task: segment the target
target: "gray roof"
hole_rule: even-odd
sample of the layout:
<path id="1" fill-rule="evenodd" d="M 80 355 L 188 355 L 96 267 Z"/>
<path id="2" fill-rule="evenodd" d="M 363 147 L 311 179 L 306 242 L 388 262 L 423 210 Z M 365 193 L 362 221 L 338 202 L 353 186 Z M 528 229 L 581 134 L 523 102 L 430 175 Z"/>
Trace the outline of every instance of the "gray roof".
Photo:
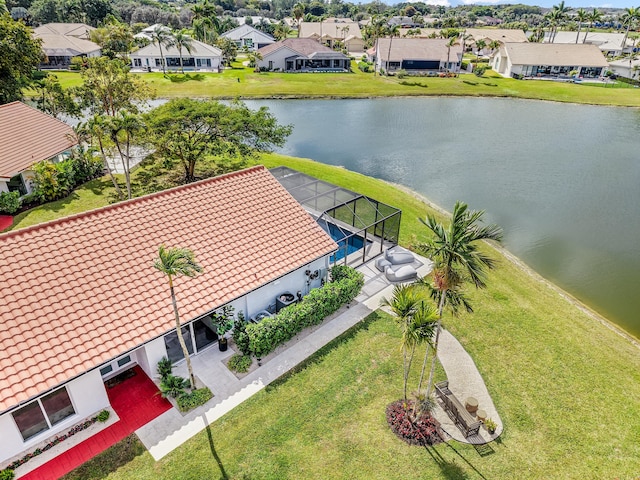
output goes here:
<path id="1" fill-rule="evenodd" d="M 343 54 L 321 44 L 317 40 L 306 38 L 287 38 L 287 39 L 279 41 L 261 48 L 258 50 L 264 58 L 268 55 L 284 47 L 285 47 L 297 53 L 302 56 L 310 58 L 339 59 L 346 59 L 350 58 Z"/>
<path id="2" fill-rule="evenodd" d="M 87 55 L 94 52 L 98 52 L 102 49 L 99 45 L 91 41 L 76 37 L 58 34 L 44 33 L 34 34 L 35 37 L 42 39 L 42 43 L 41 48 L 47 56 L 56 56 L 71 57 L 83 55 Z"/>
<path id="3" fill-rule="evenodd" d="M 89 32 L 96 29 L 94 27 L 81 23 L 48 23 L 35 28 L 33 32 L 37 35 L 50 34 L 63 35 L 86 39 L 89 40 Z"/>
<path id="4" fill-rule="evenodd" d="M 222 37 L 228 38 L 232 40 L 239 40 L 247 37 L 254 36 L 260 37 L 263 40 L 258 43 L 272 43 L 276 41 L 272 36 L 265 33 L 256 29 L 249 25 L 245 24 L 239 26 L 220 35 Z"/>
<path id="5" fill-rule="evenodd" d="M 192 57 L 221 57 L 222 53 L 220 49 L 194 39 L 192 39 L 192 52 L 190 53 L 183 48 L 182 53 L 183 58 Z M 160 57 L 160 46 L 152 43 L 130 54 L 130 57 Z M 165 57 L 169 56 L 176 57 L 180 54 L 178 50 L 175 46 L 168 47 L 163 45 L 162 48 L 162 55 Z"/>
<path id="6" fill-rule="evenodd" d="M 350 22 L 332 21 L 334 22 L 323 21 L 325 22 L 301 22 L 299 28 L 300 38 L 308 38 L 310 37 L 338 39 L 342 39 L 348 36 L 354 36 L 358 38 L 362 38 L 362 33 L 358 23 L 352 21 Z"/>
<path id="7" fill-rule="evenodd" d="M 555 44 L 527 43 L 507 43 L 501 48 L 501 52 L 505 51 L 513 65 L 536 65 L 559 66 L 606 67 L 608 63 L 601 51 L 597 46 L 588 44 Z"/>
<path id="8" fill-rule="evenodd" d="M 451 46 L 448 53 L 447 39 L 403 38 L 386 38 L 380 38 L 378 41 L 378 55 L 381 60 L 386 61 L 418 60 L 447 61 L 458 61 L 462 54 L 462 45 L 457 45 Z M 391 53 L 389 56 L 389 47 L 391 43 Z"/>

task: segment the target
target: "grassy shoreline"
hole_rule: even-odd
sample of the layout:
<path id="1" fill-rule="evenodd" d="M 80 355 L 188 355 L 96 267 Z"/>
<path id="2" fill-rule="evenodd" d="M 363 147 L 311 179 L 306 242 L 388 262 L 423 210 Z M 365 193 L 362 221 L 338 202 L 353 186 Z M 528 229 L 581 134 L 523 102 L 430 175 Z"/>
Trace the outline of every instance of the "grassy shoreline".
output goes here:
<path id="1" fill-rule="evenodd" d="M 456 78 L 420 77 L 408 77 L 404 78 L 377 76 L 359 71 L 353 62 L 352 73 L 319 73 L 295 74 L 264 72 L 257 73 L 237 62 L 232 69 L 226 69 L 221 73 L 203 73 L 192 76 L 189 81 L 172 81 L 176 76 L 164 76 L 160 73 L 139 73 L 155 90 L 159 98 L 176 98 L 180 97 L 230 99 L 358 99 L 405 96 L 447 96 L 513 98 L 593 105 L 610 106 L 640 107 L 640 89 L 615 84 L 608 86 L 537 80 L 518 80 L 502 77 L 490 71 L 480 78 L 470 74 L 463 74 Z M 54 72 L 65 88 L 79 85 L 81 81 L 79 73 L 63 71 Z"/>

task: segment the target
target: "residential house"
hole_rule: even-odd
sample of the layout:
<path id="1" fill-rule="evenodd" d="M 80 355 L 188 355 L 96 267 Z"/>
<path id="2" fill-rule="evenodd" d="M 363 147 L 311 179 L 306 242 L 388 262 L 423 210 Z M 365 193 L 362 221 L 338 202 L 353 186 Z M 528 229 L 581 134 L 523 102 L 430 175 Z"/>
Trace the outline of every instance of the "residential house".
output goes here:
<path id="1" fill-rule="evenodd" d="M 521 29 L 498 29 L 466 28 L 463 33 L 471 38 L 464 43 L 467 49 L 478 55 L 487 55 L 494 52 L 489 46 L 492 42 L 496 41 L 501 44 L 510 43 L 523 43 L 528 42 L 526 34 Z M 481 40 L 485 43 L 485 47 L 478 51 L 475 43 Z"/>
<path id="2" fill-rule="evenodd" d="M 185 71 L 220 71 L 222 64 L 222 50 L 194 39 L 192 39 L 191 53 L 184 48 L 181 53 L 175 45 L 169 46 L 163 45 L 161 50 L 159 45 L 152 43 L 130 54 L 132 69 L 142 69 L 146 71 L 161 70 L 163 60 L 168 71 L 178 71 L 181 67 L 181 57 L 182 59 L 182 65 Z"/>
<path id="3" fill-rule="evenodd" d="M 625 33 L 593 32 L 582 29 L 578 36 L 578 32 L 559 31 L 553 36 L 553 44 L 576 44 L 576 38 L 578 44 L 589 44 L 596 45 L 602 51 L 604 55 L 612 57 L 634 52 L 635 44 L 632 38 L 627 37 L 625 42 Z M 544 42 L 549 44 L 551 32 L 546 32 Z"/>
<path id="4" fill-rule="evenodd" d="M 254 51 L 271 44 L 276 41 L 272 36 L 258 30 L 249 25 L 244 24 L 220 35 L 220 36 L 234 41 L 238 48 L 246 48 Z"/>
<path id="5" fill-rule="evenodd" d="M 134 36 L 135 39 L 144 39 L 151 42 L 153 38 L 153 32 L 158 28 L 165 29 L 169 32 L 171 31 L 170 28 L 161 24 L 153 24 L 153 25 L 146 27 L 136 34 Z"/>
<path id="6" fill-rule="evenodd" d="M 399 70 L 405 70 L 409 73 L 442 71 L 459 72 L 462 58 L 462 45 L 447 46 L 448 40 L 444 39 L 410 38 L 379 38 L 375 48 L 370 51 L 370 56 L 375 63 L 376 70 L 384 69 L 387 73 L 393 73 Z"/>
<path id="7" fill-rule="evenodd" d="M 267 17 L 261 16 L 244 16 L 240 17 L 233 17 L 233 19 L 237 24 L 241 26 L 247 24 L 247 18 L 251 18 L 250 25 L 257 25 L 263 23 L 268 24 L 279 23 L 275 20 Z"/>
<path id="8" fill-rule="evenodd" d="M 305 294 L 325 281 L 331 255 L 338 248 L 335 242 L 263 166 L 258 166 L 0 235 L 0 272 L 4 305 L 0 312 L 0 385 L 0 468 L 109 406 L 104 382 L 136 364 L 149 378 L 157 376 L 157 363 L 165 356 L 177 363 L 184 359 L 175 329 L 175 320 L 166 276 L 152 267 L 160 246 L 190 248 L 204 271 L 195 278 L 181 277 L 173 280 L 187 346 L 195 355 L 217 343 L 211 319 L 213 311 L 230 304 L 248 318 L 276 303 L 276 297 L 288 292 Z"/>
<path id="9" fill-rule="evenodd" d="M 22 196 L 31 192 L 34 173 L 31 169 L 33 165 L 41 161 L 49 160 L 55 162 L 61 161 L 69 156 L 73 147 L 78 144 L 72 127 L 41 111 L 16 101 L 5 105 L 0 105 L 0 191 L 18 191 Z"/>
<path id="10" fill-rule="evenodd" d="M 343 54 L 323 45 L 311 38 L 287 38 L 257 50 L 263 58 L 258 61 L 258 67 L 269 71 L 298 72 L 330 71 L 341 72 L 350 72 L 350 58 Z"/>
<path id="11" fill-rule="evenodd" d="M 640 66 L 640 60 L 632 57 L 628 57 L 630 58 L 626 58 L 609 62 L 609 69 L 616 75 L 622 77 L 635 80 L 639 80 Z"/>
<path id="12" fill-rule="evenodd" d="M 90 31 L 95 30 L 91 26 L 80 23 L 72 23 L 68 24 L 60 23 L 51 23 L 40 26 L 34 29 L 34 37 L 42 40 L 42 49 L 46 57 L 45 61 L 39 66 L 42 68 L 56 68 L 61 69 L 68 68 L 73 58 L 78 57 L 84 58 L 99 57 L 101 54 L 101 47 L 90 40 Z"/>
<path id="13" fill-rule="evenodd" d="M 364 40 L 358 23 L 347 19 L 330 18 L 322 22 L 301 22 L 299 28 L 299 38 L 303 39 L 308 38 L 317 40 L 330 47 L 333 48 L 337 45 L 342 45 L 348 52 L 364 52 Z"/>
<path id="14" fill-rule="evenodd" d="M 588 44 L 559 44 L 529 43 L 506 43 L 492 56 L 492 68 L 504 77 L 525 78 L 548 78 L 569 77 L 571 71 L 577 71 L 579 77 L 588 78 L 596 78 L 602 75 L 608 64 L 603 54 L 597 46 Z"/>
<path id="15" fill-rule="evenodd" d="M 390 27 L 397 26 L 404 28 L 412 28 L 419 27 L 419 25 L 415 23 L 411 17 L 405 16 L 392 16 L 387 23 Z"/>

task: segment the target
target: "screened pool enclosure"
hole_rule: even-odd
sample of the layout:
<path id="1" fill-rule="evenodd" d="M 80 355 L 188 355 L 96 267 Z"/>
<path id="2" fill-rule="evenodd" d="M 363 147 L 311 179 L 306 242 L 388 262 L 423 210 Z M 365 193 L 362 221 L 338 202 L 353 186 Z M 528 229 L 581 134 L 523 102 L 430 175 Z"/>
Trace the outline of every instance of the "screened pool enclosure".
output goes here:
<path id="1" fill-rule="evenodd" d="M 401 216 L 401 210 L 360 194 L 318 179 L 286 167 L 277 167 L 269 170 L 274 176 L 317 222 L 339 245 L 339 250 L 330 258 L 334 264 L 342 263 L 354 266 L 364 263 L 380 254 L 387 248 L 397 245 L 398 241 Z"/>

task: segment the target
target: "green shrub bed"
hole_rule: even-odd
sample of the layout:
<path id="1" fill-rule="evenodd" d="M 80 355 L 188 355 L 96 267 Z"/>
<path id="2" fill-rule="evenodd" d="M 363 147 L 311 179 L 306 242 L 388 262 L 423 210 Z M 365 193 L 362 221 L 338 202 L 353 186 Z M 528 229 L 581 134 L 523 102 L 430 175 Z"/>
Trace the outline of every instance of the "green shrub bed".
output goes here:
<path id="1" fill-rule="evenodd" d="M 189 393 L 185 393 L 177 398 L 177 403 L 180 411 L 185 412 L 193 409 L 204 404 L 214 396 L 208 387 L 204 387 L 202 388 L 193 390 Z"/>
<path id="2" fill-rule="evenodd" d="M 304 328 L 321 323 L 323 319 L 335 312 L 343 305 L 353 300 L 359 293 L 364 283 L 363 275 L 351 267 L 343 266 L 334 266 L 331 271 L 332 281 L 317 289 L 313 290 L 299 303 L 288 306 L 273 317 L 266 318 L 259 323 L 246 325 L 246 332 L 249 339 L 249 349 L 252 355 L 259 359 L 265 356 L 283 343 L 289 340 Z"/>
<path id="3" fill-rule="evenodd" d="M 228 360 L 228 367 L 233 371 L 240 373 L 246 373 L 249 369 L 251 365 L 252 361 L 251 357 L 248 355 L 239 354 L 235 354 Z"/>

